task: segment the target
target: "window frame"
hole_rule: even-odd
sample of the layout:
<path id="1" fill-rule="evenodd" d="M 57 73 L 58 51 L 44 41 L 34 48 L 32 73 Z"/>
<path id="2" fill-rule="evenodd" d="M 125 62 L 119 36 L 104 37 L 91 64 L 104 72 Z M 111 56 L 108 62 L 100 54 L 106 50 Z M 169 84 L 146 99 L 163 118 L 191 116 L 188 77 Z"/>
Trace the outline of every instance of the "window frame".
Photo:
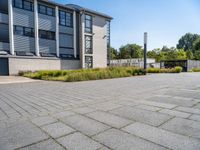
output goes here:
<path id="1" fill-rule="evenodd" d="M 85 58 L 85 68 L 90 69 L 88 68 L 93 68 L 93 56 L 87 56 L 86 54 Z M 90 62 L 86 61 L 87 59 L 86 58 L 91 58 L 91 61 Z M 90 64 L 90 67 L 87 66 Z"/>
<path id="2" fill-rule="evenodd" d="M 7 36 L 6 40 L 1 40 L 1 39 L 0 37 L 0 42 L 5 43 L 10 43 L 9 38 L 9 25 L 5 23 L 0 23 L 0 25 L 6 25 L 8 29 L 7 32 L 8 32 L 8 36 Z"/>
<path id="3" fill-rule="evenodd" d="M 33 37 L 34 39 L 34 28 L 27 27 L 16 25 L 14 25 L 14 35 L 25 36 L 29 37 Z M 17 28 L 21 28 L 22 29 L 20 34 L 18 33 L 17 32 Z M 32 34 L 27 34 L 26 31 L 26 29 L 28 29 L 32 32 L 29 32 Z"/>
<path id="4" fill-rule="evenodd" d="M 21 2 L 21 6 L 17 5 L 19 3 L 16 3 L 20 1 L 18 0 L 13 0 L 13 7 L 20 9 L 27 10 L 28 11 L 32 11 L 33 12 L 34 11 L 34 7 L 33 2 L 32 2 L 28 0 L 20 0 Z M 25 7 L 25 2 L 29 3 L 30 5 L 30 9 L 26 8 Z"/>
<path id="5" fill-rule="evenodd" d="M 55 8 L 47 6 L 42 4 L 38 4 L 38 13 L 41 14 L 49 16 L 55 17 Z M 50 14 L 48 13 L 48 9 L 51 9 L 52 11 L 52 13 Z M 39 8 L 44 7 L 44 12 L 40 11 L 43 10 Z"/>
<path id="6" fill-rule="evenodd" d="M 86 14 L 85 15 L 85 32 L 88 33 L 93 33 L 93 19 L 92 15 Z M 87 27 L 87 23 L 88 21 L 91 27 Z M 86 18 L 89 17 L 90 17 L 90 19 Z"/>
<path id="7" fill-rule="evenodd" d="M 55 32 L 51 31 L 43 30 L 39 29 L 39 38 L 49 40 L 54 40 L 55 41 L 56 40 L 55 36 Z M 40 35 L 42 35 L 41 32 L 43 32 L 43 36 Z M 51 37 L 51 38 L 50 39 L 50 37 Z"/>
<path id="8" fill-rule="evenodd" d="M 71 12 L 67 12 L 62 10 L 59 10 L 59 24 L 60 26 L 64 26 L 68 27 L 73 28 L 73 14 Z M 61 16 L 62 13 L 62 18 Z"/>
<path id="9" fill-rule="evenodd" d="M 85 35 L 85 54 L 93 54 L 93 37 L 89 35 Z M 87 48 L 86 43 L 89 42 L 90 42 L 90 48 Z M 91 38 L 89 39 L 91 40 L 87 40 L 87 37 Z"/>

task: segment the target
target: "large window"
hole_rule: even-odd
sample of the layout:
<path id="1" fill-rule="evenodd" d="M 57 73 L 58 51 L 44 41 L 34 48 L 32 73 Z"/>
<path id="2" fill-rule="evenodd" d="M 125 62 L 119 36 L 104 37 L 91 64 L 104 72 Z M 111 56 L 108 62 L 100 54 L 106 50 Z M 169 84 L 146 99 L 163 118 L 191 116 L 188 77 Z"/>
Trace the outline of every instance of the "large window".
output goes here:
<path id="1" fill-rule="evenodd" d="M 85 32 L 90 33 L 92 33 L 92 23 L 93 25 L 92 20 L 92 16 L 88 15 L 85 15 Z"/>
<path id="2" fill-rule="evenodd" d="M 73 14 L 68 12 L 63 11 L 59 11 L 59 24 L 63 26 L 72 27 L 73 27 Z"/>
<path id="3" fill-rule="evenodd" d="M 13 6 L 17 8 L 24 9 L 29 11 L 33 11 L 34 10 L 33 5 L 33 3 L 27 0 L 13 0 Z"/>
<path id="4" fill-rule="evenodd" d="M 92 46 L 93 46 L 92 41 L 92 36 L 90 36 L 86 35 L 85 38 L 85 53 L 88 54 L 92 54 L 93 53 Z"/>
<path id="5" fill-rule="evenodd" d="M 9 43 L 9 31 L 8 24 L 6 24 L 0 23 L 0 42 Z"/>
<path id="6" fill-rule="evenodd" d="M 39 37 L 45 39 L 51 40 L 55 40 L 55 32 L 42 30 L 39 30 Z"/>
<path id="7" fill-rule="evenodd" d="M 44 5 L 39 4 L 38 8 L 38 12 L 41 14 L 52 16 L 55 16 L 55 9 Z"/>
<path id="8" fill-rule="evenodd" d="M 8 14 L 8 0 L 0 0 L 0 13 L 3 13 Z"/>
<path id="9" fill-rule="evenodd" d="M 16 35 L 20 35 L 25 36 L 34 37 L 34 30 L 35 29 L 21 26 L 16 26 L 15 24 L 14 29 L 14 34 Z"/>
<path id="10" fill-rule="evenodd" d="M 91 56 L 85 56 L 85 68 L 93 68 L 93 57 Z"/>

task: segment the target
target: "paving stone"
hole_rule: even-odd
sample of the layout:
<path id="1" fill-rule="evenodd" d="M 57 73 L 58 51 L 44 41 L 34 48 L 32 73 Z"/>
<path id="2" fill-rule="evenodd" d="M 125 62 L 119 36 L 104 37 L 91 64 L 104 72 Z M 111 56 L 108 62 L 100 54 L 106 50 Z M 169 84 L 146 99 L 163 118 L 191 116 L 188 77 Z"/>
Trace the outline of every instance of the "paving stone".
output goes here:
<path id="1" fill-rule="evenodd" d="M 73 109 L 74 112 L 76 112 L 80 114 L 85 114 L 96 111 L 95 109 L 87 107 L 80 107 L 82 108 Z"/>
<path id="2" fill-rule="evenodd" d="M 60 122 L 57 122 L 46 126 L 44 126 L 41 128 L 53 137 L 53 138 L 57 138 L 63 136 L 67 134 L 69 134 L 75 131 L 75 130 Z"/>
<path id="3" fill-rule="evenodd" d="M 179 97 L 194 98 L 198 96 L 199 92 L 199 91 L 184 90 L 180 90 L 176 89 L 178 90 L 170 90 L 165 93 L 167 95 L 175 96 Z"/>
<path id="4" fill-rule="evenodd" d="M 104 132 L 94 137 L 93 138 L 107 146 L 112 149 L 117 150 L 152 150 L 162 150 L 166 149 L 162 147 L 152 143 L 139 138 L 126 133 L 119 130 L 113 129 L 111 129 Z"/>
<path id="5" fill-rule="evenodd" d="M 143 105 L 137 105 L 139 106 L 135 106 L 134 108 L 147 110 L 152 111 L 158 111 L 162 109 L 163 108 L 153 106 Z"/>
<path id="6" fill-rule="evenodd" d="M 141 101 L 137 101 L 137 102 L 142 104 L 154 106 L 162 108 L 172 109 L 176 107 L 178 105 L 169 104 L 163 103 L 165 102 L 161 103 L 155 102 L 144 100 L 139 100 Z"/>
<path id="7" fill-rule="evenodd" d="M 147 100 L 156 102 L 163 103 L 163 102 L 168 104 L 172 104 L 180 106 L 191 107 L 199 102 L 194 100 L 193 100 L 190 98 L 184 98 L 176 97 L 160 96 L 156 96 L 152 97 L 147 99 Z"/>
<path id="8" fill-rule="evenodd" d="M 200 109 L 191 108 L 187 107 L 178 107 L 174 109 L 176 110 L 189 113 L 199 114 L 200 116 Z"/>
<path id="9" fill-rule="evenodd" d="M 57 139 L 58 142 L 63 145 L 66 149 L 73 150 L 96 150 L 102 147 L 102 145 L 89 138 L 84 135 L 80 133 L 75 133 L 70 135 Z"/>
<path id="10" fill-rule="evenodd" d="M 62 118 L 69 116 L 75 115 L 75 113 L 71 111 L 62 111 L 64 112 L 55 113 L 50 116 L 52 116 L 59 119 Z"/>
<path id="11" fill-rule="evenodd" d="M 42 126 L 50 124 L 57 122 L 57 120 L 49 116 L 42 116 L 44 117 L 40 117 L 32 119 L 31 121 L 38 126 Z"/>
<path id="12" fill-rule="evenodd" d="M 168 115 L 167 115 L 159 113 L 160 112 L 155 112 L 139 109 L 138 109 L 131 107 L 124 107 L 122 108 L 121 108 L 111 111 L 111 113 L 133 120 L 149 124 L 154 126 L 158 126 L 162 124 L 166 121 L 170 119 L 171 118 L 173 117 Z"/>
<path id="13" fill-rule="evenodd" d="M 122 129 L 125 131 L 129 133 L 140 137 L 149 141 L 151 141 L 158 144 L 173 150 L 196 150 L 200 148 L 200 140 L 185 136 L 178 134 L 177 134 L 154 127 L 140 123 L 137 122 Z"/>
<path id="14" fill-rule="evenodd" d="M 186 119 L 179 118 L 175 118 L 171 120 L 162 125 L 161 128 L 171 131 L 175 133 L 186 135 L 190 137 L 200 138 L 200 122 L 190 120 Z"/>
<path id="15" fill-rule="evenodd" d="M 32 124 L 28 122 L 22 121 L 24 122 L 19 122 L 10 124 L 0 128 L 0 149 L 3 150 L 10 150 L 15 149 L 29 145 L 40 141 L 48 138 L 48 136 L 39 129 Z"/>
<path id="16" fill-rule="evenodd" d="M 18 150 L 64 150 L 64 148 L 57 143 L 51 139 L 49 139 L 49 140 L 38 143 L 24 148 Z"/>
<path id="17" fill-rule="evenodd" d="M 104 123 L 112 127 L 119 128 L 120 128 L 129 124 L 132 122 L 134 122 L 127 119 L 108 113 L 99 111 L 96 112 L 95 112 L 87 114 L 88 117 L 89 115 L 89 117 L 99 121 L 100 122 Z"/>
<path id="18" fill-rule="evenodd" d="M 178 111 L 174 110 L 164 109 L 160 111 L 159 112 L 170 115 L 183 118 L 188 118 L 191 114 Z"/>
<path id="19" fill-rule="evenodd" d="M 188 118 L 196 121 L 200 121 L 200 115 L 193 115 Z"/>
<path id="20" fill-rule="evenodd" d="M 83 133 L 89 136 L 91 136 L 103 131 L 109 128 L 110 128 L 110 127 L 99 122 L 84 116 L 80 115 L 76 115 L 74 116 L 68 117 L 61 119 L 61 120 L 70 126 Z"/>
<path id="21" fill-rule="evenodd" d="M 105 147 L 103 147 L 97 150 L 112 150 L 108 148 L 104 146 Z"/>
<path id="22" fill-rule="evenodd" d="M 92 105 L 90 105 L 90 107 L 100 110 L 107 111 L 115 109 L 120 107 L 123 105 L 116 104 L 112 102 L 107 102 L 103 103 L 100 103 Z"/>

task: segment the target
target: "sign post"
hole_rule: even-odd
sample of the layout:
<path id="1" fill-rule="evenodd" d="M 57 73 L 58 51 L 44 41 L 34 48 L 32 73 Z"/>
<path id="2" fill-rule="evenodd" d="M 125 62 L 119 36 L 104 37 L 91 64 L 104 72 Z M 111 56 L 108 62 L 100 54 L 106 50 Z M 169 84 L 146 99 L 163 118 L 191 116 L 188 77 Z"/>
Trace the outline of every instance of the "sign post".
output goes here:
<path id="1" fill-rule="evenodd" d="M 144 68 L 145 72 L 147 68 L 147 35 L 148 35 L 146 31 L 144 34 Z"/>

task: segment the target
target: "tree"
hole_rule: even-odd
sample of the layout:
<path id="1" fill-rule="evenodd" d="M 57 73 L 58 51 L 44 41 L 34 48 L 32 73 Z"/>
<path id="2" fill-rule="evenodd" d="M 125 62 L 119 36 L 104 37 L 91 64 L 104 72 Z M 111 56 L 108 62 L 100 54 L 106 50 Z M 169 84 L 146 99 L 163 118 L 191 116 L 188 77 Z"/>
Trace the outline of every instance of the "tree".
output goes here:
<path id="1" fill-rule="evenodd" d="M 136 44 L 128 44 L 126 45 L 121 47 L 120 49 L 120 53 L 121 59 L 125 59 L 136 58 L 142 58 L 143 56 L 143 51 L 142 47 Z"/>
<path id="2" fill-rule="evenodd" d="M 196 34 L 186 33 L 185 35 L 181 37 L 177 45 L 177 49 L 184 49 L 185 51 L 192 50 L 193 50 L 193 45 L 194 41 L 196 41 L 199 37 L 200 39 L 200 35 Z"/>
<path id="3" fill-rule="evenodd" d="M 186 55 L 187 59 L 191 59 L 189 60 L 194 59 L 194 56 L 192 51 L 191 50 L 187 50 L 189 51 L 186 51 Z"/>
<path id="4" fill-rule="evenodd" d="M 193 44 L 193 49 L 196 51 L 200 50 L 200 38 L 199 38 L 195 40 Z"/>
<path id="5" fill-rule="evenodd" d="M 113 59 L 118 59 L 119 58 L 119 54 L 117 50 L 115 48 L 111 47 L 110 48 L 111 57 L 110 55 L 111 59 L 110 57 L 111 61 Z"/>

